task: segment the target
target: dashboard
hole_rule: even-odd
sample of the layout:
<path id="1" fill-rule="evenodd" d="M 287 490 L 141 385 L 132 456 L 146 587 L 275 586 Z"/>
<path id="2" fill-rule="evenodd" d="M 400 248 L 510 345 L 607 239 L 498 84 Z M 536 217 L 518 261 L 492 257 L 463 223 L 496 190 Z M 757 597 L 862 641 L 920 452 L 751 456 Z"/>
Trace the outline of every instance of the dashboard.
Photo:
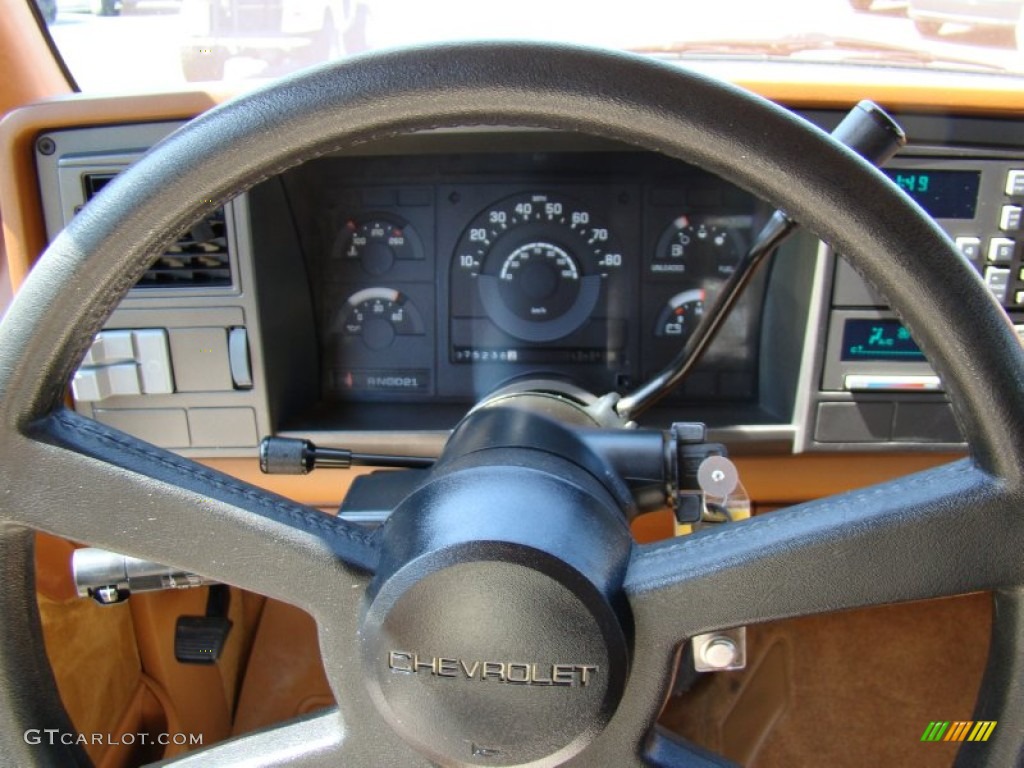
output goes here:
<path id="1" fill-rule="evenodd" d="M 493 128 L 416 134 L 313 160 L 264 182 L 192 227 L 162 255 L 112 316 L 75 377 L 75 408 L 99 420 L 188 455 L 252 456 L 259 438 L 270 433 L 297 434 L 356 449 L 380 451 L 400 436 L 410 452 L 431 455 L 467 409 L 491 392 L 523 380 L 560 382 L 597 395 L 629 392 L 667 365 L 696 326 L 773 209 L 748 193 L 690 164 L 595 138 L 552 132 Z M 956 450 L 963 442 L 939 380 L 883 298 L 825 244 L 803 232 L 780 249 L 747 290 L 705 357 L 685 381 L 644 416 L 652 424 L 699 419 L 738 452 Z M 1024 139 L 1012 120 L 899 114 L 913 141 L 886 172 L 945 228 L 1016 324 L 1024 324 L 1024 271 L 1020 233 L 1024 197 Z M 177 127 L 173 122 L 47 131 L 35 142 L 36 165 L 49 237 L 146 148 Z M 828 130 L 842 113 L 818 110 L 804 115 Z"/>

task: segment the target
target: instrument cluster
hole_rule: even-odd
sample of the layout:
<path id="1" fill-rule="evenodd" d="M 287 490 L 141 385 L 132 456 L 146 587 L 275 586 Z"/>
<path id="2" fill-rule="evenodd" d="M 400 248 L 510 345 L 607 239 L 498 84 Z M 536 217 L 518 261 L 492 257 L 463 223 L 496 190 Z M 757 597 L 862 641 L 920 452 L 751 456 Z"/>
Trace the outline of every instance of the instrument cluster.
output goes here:
<path id="1" fill-rule="evenodd" d="M 321 343 L 322 388 L 325 399 L 355 402 L 472 402 L 497 388 L 523 377 L 565 379 L 596 393 L 628 391 L 663 367 L 693 331 L 716 292 L 733 271 L 767 212 L 754 197 L 699 169 L 661 156 L 627 152 L 543 152 L 476 155 L 422 155 L 408 158 L 348 157 L 310 164 L 316 193 L 313 236 L 308 248 Z M 697 371 L 674 394 L 675 399 L 749 401 L 756 398 L 761 285 L 748 294 Z"/>

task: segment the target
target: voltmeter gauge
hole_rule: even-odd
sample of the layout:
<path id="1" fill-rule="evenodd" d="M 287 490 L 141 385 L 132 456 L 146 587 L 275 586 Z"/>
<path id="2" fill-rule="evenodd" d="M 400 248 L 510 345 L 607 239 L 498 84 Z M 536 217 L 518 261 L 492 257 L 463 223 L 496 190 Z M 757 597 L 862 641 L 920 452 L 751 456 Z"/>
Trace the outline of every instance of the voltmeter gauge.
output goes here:
<path id="1" fill-rule="evenodd" d="M 362 290 L 350 296 L 336 317 L 333 330 L 344 337 L 359 338 L 370 350 L 382 350 L 391 346 L 397 336 L 424 335 L 424 326 L 421 314 L 410 300 L 399 291 L 382 287 L 375 287 Z"/>
<path id="2" fill-rule="evenodd" d="M 683 291 L 672 297 L 658 315 L 654 332 L 655 337 L 661 338 L 666 337 L 684 338 L 689 336 L 699 323 L 704 314 L 705 291 L 701 289 Z"/>
<path id="3" fill-rule="evenodd" d="M 672 221 L 660 237 L 651 266 L 652 273 L 724 280 L 734 272 L 747 247 L 747 240 L 742 225 L 750 229 L 750 216 L 736 217 L 690 215 L 681 215 Z"/>
<path id="4" fill-rule="evenodd" d="M 359 262 L 367 273 L 374 276 L 380 276 L 389 272 L 397 260 L 414 260 L 423 258 L 423 248 L 419 237 L 412 226 L 397 216 L 389 214 L 347 220 L 337 236 L 332 253 L 334 258 Z"/>

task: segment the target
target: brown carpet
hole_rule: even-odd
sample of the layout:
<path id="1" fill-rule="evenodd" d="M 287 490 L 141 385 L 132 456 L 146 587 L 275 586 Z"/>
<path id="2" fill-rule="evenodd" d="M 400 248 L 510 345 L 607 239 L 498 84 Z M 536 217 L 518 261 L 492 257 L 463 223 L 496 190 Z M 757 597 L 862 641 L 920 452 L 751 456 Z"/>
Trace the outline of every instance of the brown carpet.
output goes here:
<path id="1" fill-rule="evenodd" d="M 689 692 L 670 701 L 661 722 L 686 737 L 754 768 L 886 766 L 950 766 L 958 746 L 950 743 L 924 743 L 919 740 L 931 720 L 970 720 L 987 653 L 991 623 L 991 604 L 989 595 L 974 595 L 951 599 L 860 610 L 824 616 L 794 619 L 748 629 L 748 670 L 704 676 Z"/>
<path id="2" fill-rule="evenodd" d="M 748 628 L 749 667 L 742 672 L 705 675 L 691 691 L 670 701 L 661 722 L 690 739 L 753 768 L 897 766 L 950 766 L 957 750 L 953 743 L 921 743 L 920 737 L 931 720 L 970 720 L 987 653 L 992 608 L 987 594 L 877 608 L 786 621 Z M 331 694 L 320 663 L 314 623 L 308 616 L 289 606 L 268 600 L 234 723 L 236 735 L 331 703 Z"/>

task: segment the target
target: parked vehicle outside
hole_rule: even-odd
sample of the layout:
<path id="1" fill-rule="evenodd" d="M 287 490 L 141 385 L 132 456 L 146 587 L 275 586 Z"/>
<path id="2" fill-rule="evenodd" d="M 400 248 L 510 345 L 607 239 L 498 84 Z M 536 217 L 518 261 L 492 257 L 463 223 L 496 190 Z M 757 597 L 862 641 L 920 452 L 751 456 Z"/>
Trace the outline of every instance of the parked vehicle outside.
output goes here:
<path id="1" fill-rule="evenodd" d="M 299 57 L 310 62 L 321 61 L 364 49 L 367 6 L 360 0 L 228 0 L 224 2 L 213 0 L 185 0 L 181 11 L 185 38 L 181 47 L 181 68 L 188 81 L 208 81 L 222 79 L 226 62 L 235 56 L 252 56 L 273 65 L 283 60 Z"/>
<path id="2" fill-rule="evenodd" d="M 906 0 L 848 0 L 849 4 L 854 10 L 862 12 L 886 12 L 905 13 L 908 4 Z"/>
<path id="3" fill-rule="evenodd" d="M 1016 37 L 1017 47 L 1024 51 L 1024 0 L 909 0 L 908 14 L 920 34 L 926 37 L 938 37 L 946 24 L 956 25 L 975 30 L 1014 30 Z"/>

